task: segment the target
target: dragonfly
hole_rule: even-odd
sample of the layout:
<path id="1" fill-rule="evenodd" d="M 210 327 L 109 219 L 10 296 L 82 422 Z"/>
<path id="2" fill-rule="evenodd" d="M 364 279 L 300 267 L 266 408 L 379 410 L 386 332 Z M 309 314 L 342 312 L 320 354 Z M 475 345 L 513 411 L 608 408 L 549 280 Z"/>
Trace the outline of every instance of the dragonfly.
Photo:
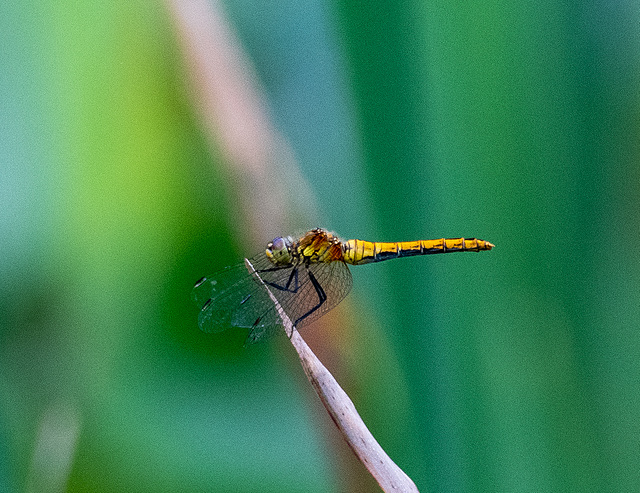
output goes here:
<path id="1" fill-rule="evenodd" d="M 266 250 L 250 258 L 197 281 L 192 292 L 192 297 L 200 309 L 198 320 L 200 328 L 206 332 L 219 332 L 231 327 L 247 328 L 249 331 L 245 345 L 261 341 L 283 330 L 283 323 L 277 304 L 291 320 L 294 329 L 298 329 L 316 320 L 339 304 L 347 295 L 352 287 L 352 277 L 348 265 L 360 265 L 411 256 L 458 252 L 476 252 L 490 250 L 495 246 L 490 242 L 474 238 L 451 238 L 398 242 L 374 242 L 352 239 L 345 241 L 324 229 L 316 228 L 295 239 L 291 236 L 277 237 L 268 243 Z"/>

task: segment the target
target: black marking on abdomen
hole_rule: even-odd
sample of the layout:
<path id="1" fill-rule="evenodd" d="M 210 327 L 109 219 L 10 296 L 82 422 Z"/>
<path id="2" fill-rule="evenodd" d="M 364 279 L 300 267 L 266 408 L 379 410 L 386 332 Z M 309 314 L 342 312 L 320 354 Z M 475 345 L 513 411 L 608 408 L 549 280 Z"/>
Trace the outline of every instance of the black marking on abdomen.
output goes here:
<path id="1" fill-rule="evenodd" d="M 394 251 L 382 251 L 378 253 L 376 253 L 374 258 L 376 262 L 383 261 L 385 260 L 398 258 L 398 253 Z"/>
<path id="2" fill-rule="evenodd" d="M 402 249 L 399 245 L 397 255 L 398 258 L 403 257 L 416 256 L 421 255 L 424 253 L 422 248 L 412 249 Z"/>
<path id="3" fill-rule="evenodd" d="M 430 248 L 423 248 L 421 245 L 421 249 L 420 253 L 421 255 L 430 254 L 446 253 L 448 251 L 446 248 L 446 243 L 443 242 L 442 247 L 441 246 L 437 246 Z"/>

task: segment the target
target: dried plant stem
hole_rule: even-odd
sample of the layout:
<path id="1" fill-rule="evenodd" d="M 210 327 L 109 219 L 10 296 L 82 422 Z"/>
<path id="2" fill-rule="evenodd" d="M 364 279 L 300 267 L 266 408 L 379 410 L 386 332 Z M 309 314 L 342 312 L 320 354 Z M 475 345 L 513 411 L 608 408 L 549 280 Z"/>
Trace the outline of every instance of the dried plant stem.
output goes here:
<path id="1" fill-rule="evenodd" d="M 245 264 L 247 268 L 265 288 L 275 305 L 282 320 L 287 334 L 298 354 L 303 368 L 308 378 L 337 427 L 347 443 L 385 492 L 418 492 L 414 483 L 389 457 L 372 435 L 360 417 L 353 403 L 331 374 L 315 355 L 294 327 L 291 321 L 269 288 L 262 280 L 253 267 L 249 260 L 245 258 Z"/>

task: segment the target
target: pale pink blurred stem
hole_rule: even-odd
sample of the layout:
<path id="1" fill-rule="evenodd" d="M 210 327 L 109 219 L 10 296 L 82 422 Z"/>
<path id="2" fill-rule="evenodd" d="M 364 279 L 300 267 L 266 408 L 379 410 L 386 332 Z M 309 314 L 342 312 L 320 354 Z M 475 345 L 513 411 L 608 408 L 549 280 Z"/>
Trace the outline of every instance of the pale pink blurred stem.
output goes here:
<path id="1" fill-rule="evenodd" d="M 262 242 L 279 234 L 288 234 L 291 222 L 304 217 L 305 227 L 313 213 L 315 201 L 293 158 L 290 148 L 271 123 L 258 79 L 216 0 L 166 0 L 175 24 L 185 61 L 185 69 L 199 114 L 210 142 L 221 151 L 228 165 L 231 179 L 230 186 L 238 194 L 237 226 L 241 235 Z"/>

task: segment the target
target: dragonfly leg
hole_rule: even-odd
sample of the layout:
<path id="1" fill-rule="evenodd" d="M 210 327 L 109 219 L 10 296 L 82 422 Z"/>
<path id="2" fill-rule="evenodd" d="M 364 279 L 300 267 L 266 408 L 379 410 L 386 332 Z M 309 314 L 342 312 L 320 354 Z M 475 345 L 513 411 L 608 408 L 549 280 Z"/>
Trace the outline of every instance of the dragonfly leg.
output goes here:
<path id="1" fill-rule="evenodd" d="M 319 299 L 318 304 L 313 307 L 308 311 L 296 320 L 293 325 L 296 326 L 300 322 L 309 316 L 321 307 L 322 305 L 327 299 L 326 293 L 311 271 L 307 271 L 308 275 L 311 282 L 315 289 Z"/>
<path id="2" fill-rule="evenodd" d="M 283 291 L 293 293 L 297 293 L 300 287 L 298 275 L 298 267 L 293 268 L 285 286 L 280 285 L 272 282 L 264 281 L 266 285 L 277 289 Z M 292 288 L 291 286 L 293 282 L 294 286 Z"/>

